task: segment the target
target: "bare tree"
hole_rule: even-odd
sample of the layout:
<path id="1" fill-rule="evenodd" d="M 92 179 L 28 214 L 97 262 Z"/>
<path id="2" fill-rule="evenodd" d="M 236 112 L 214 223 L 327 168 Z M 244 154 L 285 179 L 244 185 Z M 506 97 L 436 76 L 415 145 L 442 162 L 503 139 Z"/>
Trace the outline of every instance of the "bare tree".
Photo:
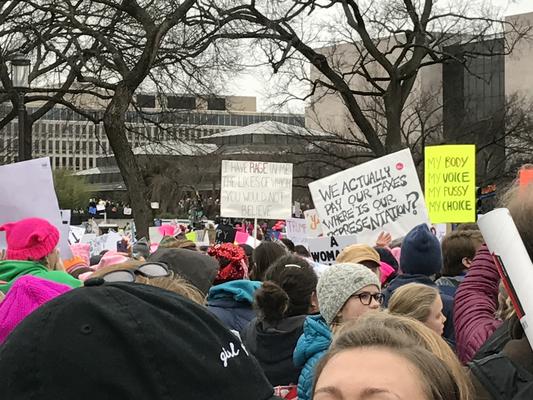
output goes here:
<path id="1" fill-rule="evenodd" d="M 135 92 L 142 87 L 156 88 L 165 80 L 174 84 L 177 82 L 203 88 L 207 86 L 204 72 L 210 72 L 212 77 L 217 69 L 215 64 L 221 61 L 220 53 L 211 39 L 220 28 L 219 24 L 203 17 L 204 10 L 198 9 L 196 0 L 182 0 L 151 1 L 129 0 L 115 2 L 104 0 L 45 0 L 26 2 L 35 10 L 55 18 L 48 23 L 63 44 L 69 44 L 70 48 L 55 48 L 55 57 L 67 65 L 77 84 L 83 84 L 82 93 L 93 97 L 94 101 L 104 105 L 105 110 L 102 116 L 86 115 L 96 122 L 101 118 L 108 139 L 128 191 L 139 236 L 147 236 L 152 217 L 149 201 L 149 191 L 142 172 L 129 144 L 127 136 L 127 113 L 134 110 Z M 69 98 L 61 103 L 83 114 L 84 109 Z M 81 54 L 84 62 L 77 62 Z"/>
<path id="2" fill-rule="evenodd" d="M 308 82 L 310 90 L 300 98 L 311 102 L 311 108 L 327 96 L 337 98 L 337 110 L 331 106 L 327 112 L 345 110 L 347 128 L 343 135 L 353 134 L 353 141 L 359 141 L 363 150 L 367 149 L 378 157 L 406 146 L 402 139 L 402 127 L 410 98 L 418 89 L 418 79 L 425 70 L 452 60 L 466 64 L 471 57 L 505 55 L 511 52 L 516 42 L 529 32 L 529 28 L 501 19 L 479 2 L 453 2 L 442 6 L 431 0 L 416 2 L 409 0 L 379 1 L 332 0 L 270 1 L 242 0 L 234 7 L 218 10 L 227 20 L 240 21 L 226 37 L 251 39 L 264 52 L 266 61 L 278 75 L 285 75 L 287 81 Z M 495 48 L 487 38 L 495 34 L 503 35 L 504 48 Z M 464 50 L 460 55 L 449 50 L 452 45 L 462 45 Z M 372 115 L 375 108 L 383 111 L 378 119 Z M 312 66 L 309 73 L 305 68 L 306 62 Z M 316 117 L 324 120 L 324 113 Z"/>

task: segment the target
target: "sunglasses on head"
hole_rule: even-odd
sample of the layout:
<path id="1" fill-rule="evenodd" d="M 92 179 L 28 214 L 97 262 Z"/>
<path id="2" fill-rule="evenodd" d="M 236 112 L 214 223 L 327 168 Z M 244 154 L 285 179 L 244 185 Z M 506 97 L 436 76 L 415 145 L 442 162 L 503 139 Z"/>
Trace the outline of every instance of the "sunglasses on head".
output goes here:
<path id="1" fill-rule="evenodd" d="M 142 264 L 135 269 L 128 269 L 111 271 L 107 273 L 101 277 L 105 282 L 135 282 L 136 278 L 136 275 L 140 275 L 149 278 L 165 277 L 170 275 L 170 272 L 166 264 L 157 262 L 149 262 Z"/>

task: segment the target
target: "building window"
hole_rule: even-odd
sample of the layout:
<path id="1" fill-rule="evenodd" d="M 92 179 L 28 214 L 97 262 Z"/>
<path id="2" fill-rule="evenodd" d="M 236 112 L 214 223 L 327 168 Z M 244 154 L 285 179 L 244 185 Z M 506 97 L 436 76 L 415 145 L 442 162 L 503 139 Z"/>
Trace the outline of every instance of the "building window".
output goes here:
<path id="1" fill-rule="evenodd" d="M 219 110 L 223 111 L 226 110 L 226 99 L 224 98 L 218 98 L 214 97 L 208 99 L 208 110 Z"/>
<path id="2" fill-rule="evenodd" d="M 192 110 L 196 109 L 196 101 L 195 97 L 187 96 L 167 96 L 167 107 L 170 109 L 185 109 Z"/>
<path id="3" fill-rule="evenodd" d="M 137 106 L 141 108 L 155 108 L 155 96 L 151 95 L 137 95 Z"/>

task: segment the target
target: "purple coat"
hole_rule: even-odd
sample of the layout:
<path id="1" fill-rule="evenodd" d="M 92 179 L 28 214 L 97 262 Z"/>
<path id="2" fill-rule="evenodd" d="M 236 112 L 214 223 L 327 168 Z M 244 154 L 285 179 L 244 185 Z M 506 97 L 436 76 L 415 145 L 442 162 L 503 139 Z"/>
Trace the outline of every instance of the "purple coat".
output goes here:
<path id="1" fill-rule="evenodd" d="M 463 282 L 458 287 L 455 298 L 454 315 L 454 322 L 456 341 L 456 349 L 460 360 L 464 363 L 471 361 L 475 354 L 502 322 L 495 317 L 495 313 L 498 307 L 498 294 L 500 278 L 494 261 L 487 247 L 483 245 L 478 251 Z"/>

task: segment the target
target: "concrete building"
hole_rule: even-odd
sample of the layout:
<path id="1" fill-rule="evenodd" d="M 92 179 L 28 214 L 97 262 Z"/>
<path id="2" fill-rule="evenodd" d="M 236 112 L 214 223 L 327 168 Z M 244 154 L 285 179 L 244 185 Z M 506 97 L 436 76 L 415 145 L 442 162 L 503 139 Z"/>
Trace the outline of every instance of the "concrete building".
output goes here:
<path id="1" fill-rule="evenodd" d="M 133 149 L 150 191 L 151 200 L 159 203 L 161 212 L 176 213 L 179 200 L 199 193 L 206 197 L 218 198 L 218 192 L 220 188 L 221 161 L 230 159 L 281 162 L 289 162 L 294 164 L 294 199 L 300 199 L 303 204 L 308 204 L 310 200 L 307 185 L 310 181 L 330 174 L 337 171 L 319 163 L 318 159 L 324 161 L 324 154 L 315 148 L 321 145 L 329 145 L 330 135 L 275 121 L 266 121 L 217 133 L 203 138 L 194 143 L 170 140 L 155 144 L 144 145 Z M 105 198 L 111 198 L 127 202 L 126 188 L 113 156 L 98 157 L 96 167 L 78 172 L 75 175 L 84 176 L 94 192 Z"/>
<path id="2" fill-rule="evenodd" d="M 233 128 L 271 120 L 302 127 L 305 119 L 302 115 L 262 113 L 256 111 L 256 97 L 233 96 L 204 98 L 196 96 L 158 96 L 151 94 L 139 94 L 136 99 L 138 109 L 129 111 L 127 115 L 128 127 L 128 139 L 133 147 L 145 146 L 150 143 L 177 139 L 187 141 L 194 141 L 206 136 Z M 96 125 L 66 107 L 56 106 L 33 125 L 33 157 L 50 156 L 53 168 L 65 168 L 77 171 L 94 168 L 98 157 L 113 155 L 101 123 Z M 15 119 L 0 131 L 0 165 L 16 161 L 18 142 L 18 123 Z M 99 114 L 103 113 L 104 104 L 93 103 L 83 98 L 82 104 L 87 111 Z M 10 112 L 10 104 L 1 104 L 0 110 L 3 116 Z M 35 112 L 37 105 L 27 104 L 28 113 Z M 154 122 L 147 122 L 142 115 Z"/>
<path id="3" fill-rule="evenodd" d="M 466 64 L 456 61 L 424 67 L 419 71 L 416 82 L 404 109 L 402 122 L 405 143 L 411 148 L 416 161 L 423 160 L 422 143 L 475 143 L 478 147 L 478 182 L 484 185 L 501 176 L 507 160 L 506 145 L 507 136 L 506 125 L 507 99 L 516 95 L 533 104 L 533 40 L 529 37 L 520 39 L 509 57 L 501 55 L 506 44 L 515 41 L 513 35 L 500 36 L 487 37 L 481 42 L 450 44 L 443 47 L 445 51 L 457 55 L 459 60 L 463 52 L 494 53 L 490 56 L 467 57 Z M 357 138 L 365 140 L 338 94 L 319 88 L 312 97 L 305 114 L 307 127 L 324 130 L 346 138 Z M 337 71 L 343 71 L 352 90 L 369 92 L 374 89 L 359 73 L 358 64 L 362 59 L 372 59 L 361 44 L 351 43 L 319 49 Z M 379 134 L 387 134 L 383 105 L 374 97 L 355 95 L 362 109 Z M 533 26 L 533 13 L 507 17 L 506 21 L 523 26 Z M 376 62 L 368 61 L 365 68 L 371 76 L 387 76 Z M 383 51 L 398 44 L 398 40 L 388 38 L 378 40 L 378 48 Z M 311 79 L 324 78 L 315 68 L 311 67 Z M 424 131 L 424 141 L 419 141 L 416 147 L 412 144 Z M 394 61 L 396 49 L 388 55 L 388 59 Z"/>

